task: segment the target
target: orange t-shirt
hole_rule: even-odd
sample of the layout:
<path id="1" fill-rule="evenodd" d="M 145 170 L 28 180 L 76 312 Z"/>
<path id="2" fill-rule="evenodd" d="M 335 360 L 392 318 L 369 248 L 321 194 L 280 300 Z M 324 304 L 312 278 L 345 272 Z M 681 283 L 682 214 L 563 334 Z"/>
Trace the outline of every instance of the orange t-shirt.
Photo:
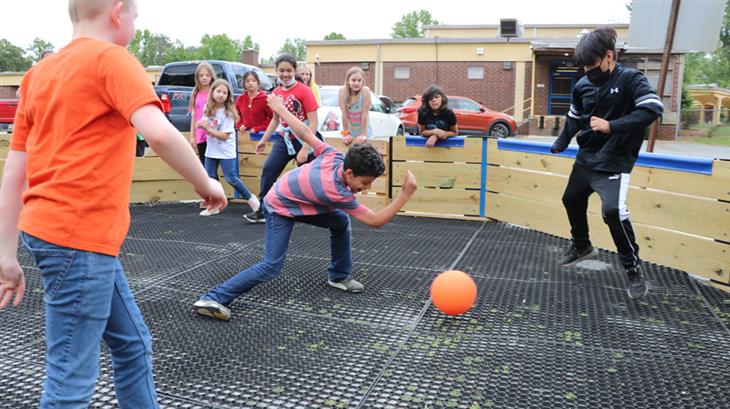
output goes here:
<path id="1" fill-rule="evenodd" d="M 148 104 L 162 106 L 141 63 L 124 48 L 105 41 L 88 38 L 77 38 L 57 53 L 43 60 L 27 72 L 21 84 L 21 93 L 10 149 L 27 152 L 27 175 L 29 187 L 24 193 L 19 225 L 20 230 L 56 245 L 87 251 L 117 256 L 129 226 L 129 193 L 135 157 L 136 133 L 130 122 L 131 115 L 138 109 Z"/>

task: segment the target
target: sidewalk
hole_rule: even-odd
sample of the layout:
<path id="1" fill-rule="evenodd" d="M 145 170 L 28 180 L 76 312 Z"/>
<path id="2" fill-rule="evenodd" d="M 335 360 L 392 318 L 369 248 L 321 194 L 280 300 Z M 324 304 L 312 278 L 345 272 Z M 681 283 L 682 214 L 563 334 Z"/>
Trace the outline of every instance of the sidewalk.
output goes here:
<path id="1" fill-rule="evenodd" d="M 656 140 L 654 148 L 654 152 L 668 154 L 684 156 L 691 156 L 707 158 L 730 160 L 730 147 L 694 143 L 681 141 L 676 141 Z M 552 136 L 537 136 L 527 135 L 525 136 L 518 136 L 519 139 L 527 139 L 540 142 L 552 143 L 557 138 Z M 647 140 L 642 146 L 641 152 L 646 152 Z M 574 138 L 570 144 L 578 146 Z"/>

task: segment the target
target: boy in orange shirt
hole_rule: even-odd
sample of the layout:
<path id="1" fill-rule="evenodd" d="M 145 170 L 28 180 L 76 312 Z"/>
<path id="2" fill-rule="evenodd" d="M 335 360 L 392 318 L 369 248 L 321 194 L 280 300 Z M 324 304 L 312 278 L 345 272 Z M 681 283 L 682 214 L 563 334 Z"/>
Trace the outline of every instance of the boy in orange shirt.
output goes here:
<path id="1" fill-rule="evenodd" d="M 222 187 L 207 175 L 184 138 L 163 115 L 160 104 L 141 64 L 124 48 L 135 35 L 136 0 L 69 0 L 69 13 L 74 27 L 73 40 L 65 48 L 43 60 L 27 72 L 22 82 L 20 104 L 0 190 L 0 308 L 21 303 L 25 289 L 24 274 L 17 260 L 18 232 L 42 273 L 46 314 L 46 379 L 40 407 L 69 408 L 88 407 L 99 372 L 100 341 L 104 338 L 111 354 L 117 399 L 121 408 L 158 408 L 151 366 L 151 337 L 132 295 L 117 256 L 129 226 L 129 193 L 135 154 L 135 128 L 144 135 L 153 150 L 193 185 L 208 207 L 222 209 L 227 203 Z"/>

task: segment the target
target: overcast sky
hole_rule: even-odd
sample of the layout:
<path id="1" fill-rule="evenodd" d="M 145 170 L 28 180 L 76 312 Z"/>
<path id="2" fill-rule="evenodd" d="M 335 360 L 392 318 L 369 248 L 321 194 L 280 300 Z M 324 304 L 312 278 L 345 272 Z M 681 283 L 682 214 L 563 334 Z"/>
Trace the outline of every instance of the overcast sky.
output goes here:
<path id="1" fill-rule="evenodd" d="M 348 39 L 389 38 L 394 24 L 407 12 L 423 9 L 428 10 L 439 23 L 453 25 L 476 24 L 498 24 L 500 18 L 517 18 L 520 23 L 537 24 L 555 24 L 578 23 L 582 24 L 629 23 L 629 13 L 625 6 L 631 0 L 556 0 L 552 1 L 530 0 L 363 0 L 309 0 L 301 1 L 279 0 L 270 1 L 224 0 L 138 0 L 139 8 L 138 29 L 148 29 L 154 33 L 160 33 L 189 45 L 198 45 L 203 34 L 225 34 L 234 39 L 242 39 L 249 34 L 261 47 L 261 57 L 267 57 L 276 53 L 287 38 L 303 38 L 307 40 L 322 40 L 325 35 L 333 31 L 341 33 Z M 66 0 L 0 0 L 3 21 L 0 25 L 0 36 L 23 48 L 28 47 L 35 36 L 50 42 L 58 49 L 70 41 L 71 31 Z"/>

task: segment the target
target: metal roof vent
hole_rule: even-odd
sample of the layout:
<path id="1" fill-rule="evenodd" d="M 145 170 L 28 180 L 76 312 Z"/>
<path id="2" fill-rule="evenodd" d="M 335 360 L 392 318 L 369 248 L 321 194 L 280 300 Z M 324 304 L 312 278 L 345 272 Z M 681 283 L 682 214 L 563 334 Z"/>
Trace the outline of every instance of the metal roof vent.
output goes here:
<path id="1" fill-rule="evenodd" d="M 518 28 L 519 30 L 517 19 L 500 19 L 500 37 L 519 37 Z"/>

